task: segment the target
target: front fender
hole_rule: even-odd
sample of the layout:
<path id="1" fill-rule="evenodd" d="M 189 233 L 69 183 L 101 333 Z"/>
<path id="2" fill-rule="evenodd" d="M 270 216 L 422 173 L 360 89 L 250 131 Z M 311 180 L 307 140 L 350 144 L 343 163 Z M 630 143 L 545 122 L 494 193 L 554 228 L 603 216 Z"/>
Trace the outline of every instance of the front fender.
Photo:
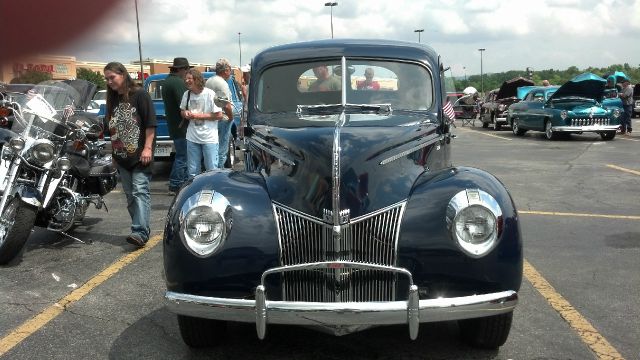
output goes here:
<path id="1" fill-rule="evenodd" d="M 36 209 L 41 209 L 43 202 L 43 198 L 42 194 L 39 190 L 32 186 L 25 184 L 17 184 L 13 192 L 14 192 L 15 196 L 21 200 L 25 204 Z"/>
<path id="2" fill-rule="evenodd" d="M 467 167 L 454 167 L 434 173 L 426 173 L 416 182 L 409 199 L 401 226 L 401 233 L 398 245 L 398 265 L 412 272 L 420 288 L 426 288 L 435 296 L 441 291 L 452 295 L 482 293 L 506 290 L 518 291 L 522 278 L 522 242 L 518 216 L 512 198 L 502 183 L 492 175 L 479 169 Z M 465 189 L 480 189 L 491 195 L 501 207 L 503 219 L 503 228 L 496 247 L 483 257 L 473 259 L 459 249 L 447 226 L 445 215 L 449 202 L 454 195 Z"/>
<path id="3" fill-rule="evenodd" d="M 264 271 L 279 265 L 278 237 L 270 198 L 260 175 L 226 170 L 219 170 L 205 173 L 195 178 L 189 185 L 182 189 L 169 209 L 164 235 L 164 264 L 168 290 L 203 295 L 225 296 L 239 298 L 250 296 L 254 291 Z M 183 241 L 179 222 L 180 210 L 185 201 L 193 195 L 204 190 L 213 190 L 225 196 L 232 208 L 232 228 L 225 242 L 218 251 L 206 258 L 195 257 L 187 248 Z"/>

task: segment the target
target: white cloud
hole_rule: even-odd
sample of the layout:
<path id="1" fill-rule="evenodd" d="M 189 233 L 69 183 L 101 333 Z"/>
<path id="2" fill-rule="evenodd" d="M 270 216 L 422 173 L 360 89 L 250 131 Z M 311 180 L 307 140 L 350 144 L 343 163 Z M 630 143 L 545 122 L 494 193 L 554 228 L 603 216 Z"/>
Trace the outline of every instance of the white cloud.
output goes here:
<path id="1" fill-rule="evenodd" d="M 535 2 L 490 0 L 451 1 L 439 0 L 369 0 L 365 1 L 341 0 L 333 9 L 324 6 L 324 1 L 270 0 L 192 0 L 185 2 L 170 0 L 138 0 L 143 51 L 143 57 L 170 60 L 176 56 L 187 56 L 191 62 L 210 63 L 221 57 L 227 57 L 234 63 L 239 62 L 238 32 L 241 32 L 242 62 L 246 62 L 263 48 L 285 43 L 330 38 L 330 23 L 332 10 L 335 38 L 379 38 L 417 41 L 416 29 L 425 29 L 421 36 L 422 42 L 432 45 L 452 67 L 454 74 L 466 71 L 468 75 L 480 73 L 478 47 L 486 48 L 485 71 L 495 72 L 532 66 L 538 69 L 597 66 L 605 66 L 616 63 L 640 64 L 640 5 L 640 0 L 539 0 Z M 135 12 L 129 1 L 121 1 L 119 13 L 86 35 L 83 41 L 70 45 L 65 51 L 81 60 L 92 61 L 130 61 L 138 58 Z"/>

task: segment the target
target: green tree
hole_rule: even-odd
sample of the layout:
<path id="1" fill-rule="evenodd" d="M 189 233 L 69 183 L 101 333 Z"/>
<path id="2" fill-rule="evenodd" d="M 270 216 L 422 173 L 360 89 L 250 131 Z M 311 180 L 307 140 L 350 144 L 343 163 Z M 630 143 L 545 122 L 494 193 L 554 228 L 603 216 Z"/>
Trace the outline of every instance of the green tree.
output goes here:
<path id="1" fill-rule="evenodd" d="M 77 68 L 77 78 L 86 80 L 93 83 L 97 86 L 98 90 L 106 89 L 106 81 L 102 75 L 87 68 Z"/>
<path id="2" fill-rule="evenodd" d="M 17 77 L 12 79 L 10 83 L 17 84 L 37 84 L 48 80 L 52 80 L 52 76 L 50 73 L 44 72 L 39 71 L 27 70 Z"/>

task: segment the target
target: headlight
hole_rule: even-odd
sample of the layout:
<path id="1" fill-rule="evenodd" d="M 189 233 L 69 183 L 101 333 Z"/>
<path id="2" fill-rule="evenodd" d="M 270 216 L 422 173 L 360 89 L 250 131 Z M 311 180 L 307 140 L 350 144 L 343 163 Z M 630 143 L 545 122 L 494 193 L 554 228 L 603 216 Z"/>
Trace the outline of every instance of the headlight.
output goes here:
<path id="1" fill-rule="evenodd" d="M 459 247 L 470 256 L 476 258 L 484 256 L 492 250 L 496 245 L 503 228 L 503 221 L 501 208 L 495 199 L 487 193 L 478 189 L 466 189 L 456 194 L 450 201 L 447 208 L 446 220 L 453 239 Z"/>
<path id="2" fill-rule="evenodd" d="M 21 138 L 15 137 L 17 138 L 12 138 L 9 142 L 10 147 L 16 152 L 18 153 L 23 150 L 25 145 L 25 141 Z"/>
<path id="3" fill-rule="evenodd" d="M 568 116 L 568 112 L 566 110 L 562 110 L 560 113 L 560 116 L 563 120 L 567 118 Z"/>
<path id="4" fill-rule="evenodd" d="M 614 118 L 618 118 L 621 114 L 621 113 L 620 109 L 617 108 L 613 110 L 613 114 Z"/>
<path id="5" fill-rule="evenodd" d="M 61 170 L 62 171 L 66 171 L 70 169 L 71 168 L 71 164 L 70 160 L 66 157 L 60 157 L 57 161 L 57 168 Z"/>
<path id="6" fill-rule="evenodd" d="M 196 255 L 202 257 L 209 256 L 219 249 L 226 239 L 231 229 L 232 225 L 231 207 L 227 199 L 220 194 L 210 190 L 205 190 L 192 196 L 186 201 L 181 210 L 180 223 L 184 242 L 189 249 Z"/>
<path id="7" fill-rule="evenodd" d="M 30 155 L 30 159 L 34 160 L 40 164 L 44 164 L 52 160 L 54 156 L 55 148 L 54 144 L 50 141 L 46 139 L 39 139 L 34 142 L 33 146 L 29 149 Z"/>

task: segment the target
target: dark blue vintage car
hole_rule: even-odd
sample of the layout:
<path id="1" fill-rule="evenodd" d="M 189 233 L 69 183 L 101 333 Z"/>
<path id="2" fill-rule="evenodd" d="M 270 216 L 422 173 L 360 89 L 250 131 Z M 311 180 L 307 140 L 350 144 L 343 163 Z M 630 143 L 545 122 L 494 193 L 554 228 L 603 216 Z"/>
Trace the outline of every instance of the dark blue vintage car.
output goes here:
<path id="1" fill-rule="evenodd" d="M 420 322 L 458 321 L 462 337 L 473 346 L 499 348 L 508 337 L 522 279 L 522 242 L 518 216 L 511 196 L 497 178 L 477 168 L 451 166 L 450 157 L 452 134 L 442 109 L 445 100 L 444 67 L 437 53 L 428 46 L 407 42 L 341 39 L 292 44 L 270 48 L 253 58 L 247 121 L 244 126 L 245 170 L 218 170 L 204 173 L 182 188 L 168 212 L 163 242 L 168 308 L 176 313 L 184 343 L 196 347 L 223 343 L 227 322 L 255 322 L 258 338 L 264 338 L 269 324 L 305 325 L 341 335 L 380 325 L 406 324 L 411 340 L 417 337 Z M 381 88 L 360 91 L 356 85 L 371 67 Z"/>
<path id="2" fill-rule="evenodd" d="M 580 134 L 586 132 L 598 133 L 603 140 L 611 140 L 615 138 L 616 132 L 620 124 L 621 109 L 608 103 L 603 105 L 603 98 L 606 80 L 596 75 L 584 72 L 561 86 L 533 87 L 527 94 L 522 101 L 509 106 L 508 121 L 512 127 L 513 133 L 519 136 L 523 135 L 529 130 L 542 131 L 549 140 L 555 139 L 561 134 Z"/>

